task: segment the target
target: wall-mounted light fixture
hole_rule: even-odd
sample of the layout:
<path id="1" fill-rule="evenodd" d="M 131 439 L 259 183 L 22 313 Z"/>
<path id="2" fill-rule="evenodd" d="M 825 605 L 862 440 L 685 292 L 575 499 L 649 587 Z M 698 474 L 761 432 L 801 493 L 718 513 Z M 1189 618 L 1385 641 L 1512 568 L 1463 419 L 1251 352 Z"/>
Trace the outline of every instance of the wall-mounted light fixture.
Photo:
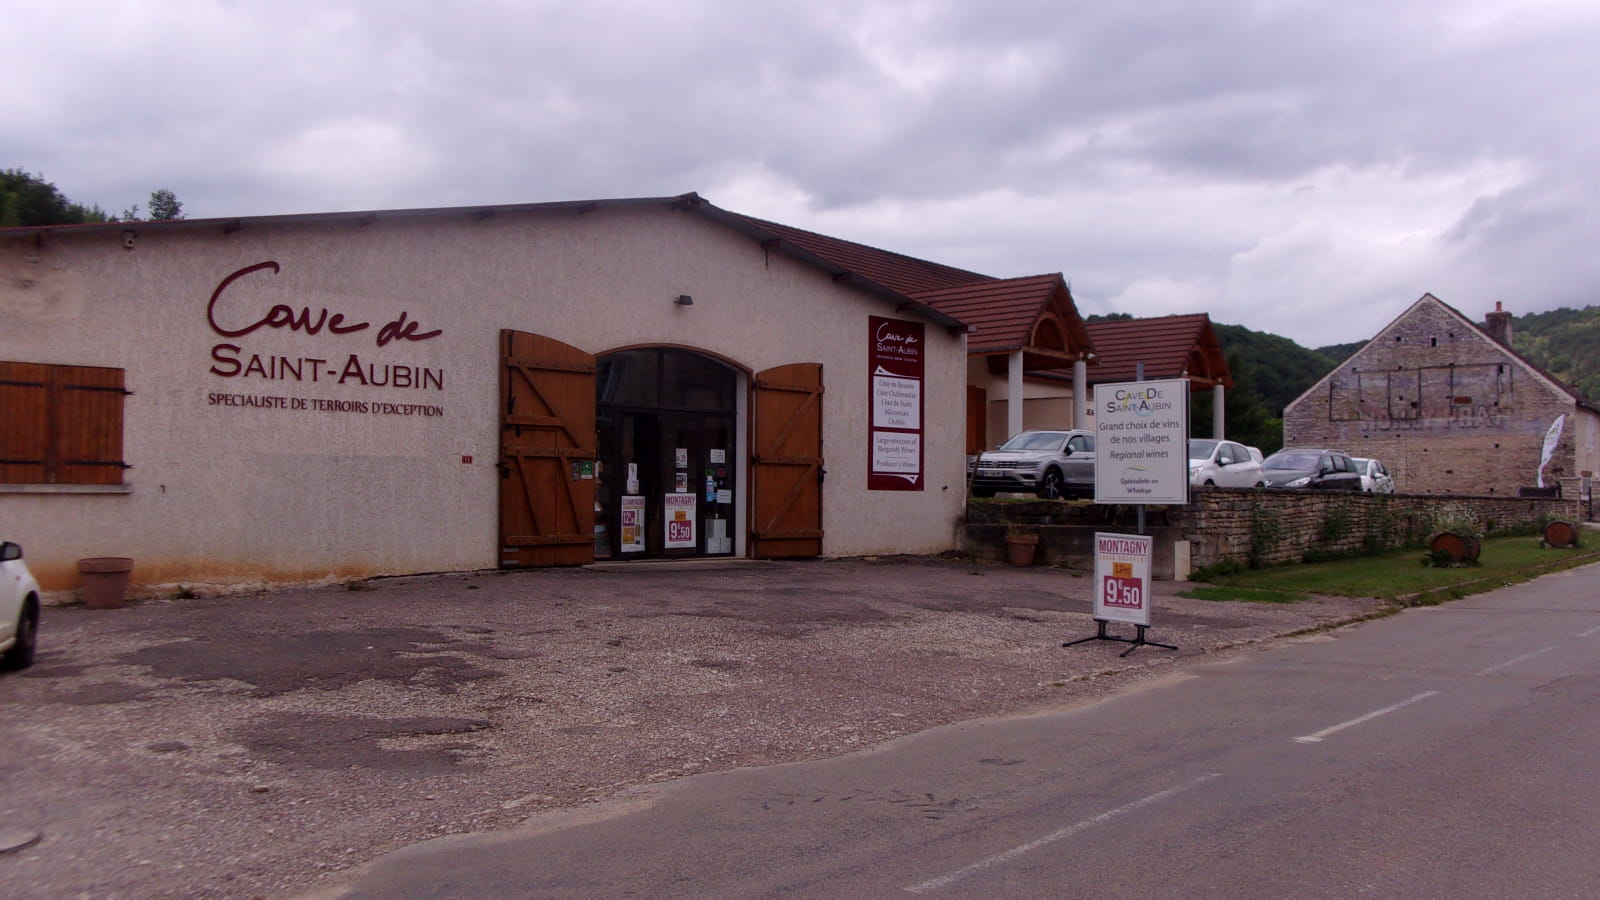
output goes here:
<path id="1" fill-rule="evenodd" d="M 689 295 L 685 294 L 683 295 L 678 295 L 675 299 L 675 304 L 681 306 L 686 306 L 693 305 L 693 298 Z"/>

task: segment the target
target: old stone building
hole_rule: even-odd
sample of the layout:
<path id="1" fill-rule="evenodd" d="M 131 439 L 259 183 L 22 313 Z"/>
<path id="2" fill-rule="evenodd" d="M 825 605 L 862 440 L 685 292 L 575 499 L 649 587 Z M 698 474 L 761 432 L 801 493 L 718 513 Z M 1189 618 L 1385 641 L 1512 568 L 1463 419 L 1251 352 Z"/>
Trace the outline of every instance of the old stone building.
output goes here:
<path id="1" fill-rule="evenodd" d="M 1429 293 L 1424 295 L 1355 354 L 1290 404 L 1284 411 L 1285 446 L 1336 447 L 1358 457 L 1377 457 L 1389 468 L 1401 493 L 1513 494 L 1538 484 L 1545 439 L 1560 418 L 1559 438 L 1542 472 L 1546 486 L 1560 485 L 1564 497 L 1579 497 L 1600 461 L 1600 408 L 1511 350 L 1511 314 L 1497 308 L 1481 326 Z"/>

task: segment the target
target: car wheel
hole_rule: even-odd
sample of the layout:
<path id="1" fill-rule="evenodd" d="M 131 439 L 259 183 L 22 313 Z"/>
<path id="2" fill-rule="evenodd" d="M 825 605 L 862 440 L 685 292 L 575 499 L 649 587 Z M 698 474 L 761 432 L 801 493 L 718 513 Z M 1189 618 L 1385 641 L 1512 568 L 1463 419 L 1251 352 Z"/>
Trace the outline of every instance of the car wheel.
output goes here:
<path id="1" fill-rule="evenodd" d="M 1039 498 L 1046 499 L 1060 499 L 1063 495 L 1064 480 L 1061 472 L 1055 469 L 1050 469 L 1045 472 L 1037 489 L 1036 493 Z"/>
<path id="2" fill-rule="evenodd" d="M 0 669 L 11 670 L 19 670 L 27 668 L 34 660 L 39 617 L 38 603 L 30 599 L 24 606 L 17 625 L 14 644 L 0 659 Z"/>
<path id="3" fill-rule="evenodd" d="M 1213 479 L 1208 479 L 1204 482 L 1204 486 L 1209 487 L 1214 487 L 1217 485 Z"/>

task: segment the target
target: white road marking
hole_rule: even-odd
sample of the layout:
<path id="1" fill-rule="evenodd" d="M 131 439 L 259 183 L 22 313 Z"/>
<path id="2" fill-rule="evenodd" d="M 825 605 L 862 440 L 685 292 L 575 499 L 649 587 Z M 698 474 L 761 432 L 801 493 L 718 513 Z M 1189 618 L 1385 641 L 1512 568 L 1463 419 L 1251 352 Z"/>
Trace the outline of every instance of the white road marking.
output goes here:
<path id="1" fill-rule="evenodd" d="M 1403 701 L 1321 730 L 1310 735 L 1295 737 L 1294 741 L 1304 743 L 1320 742 L 1324 737 L 1342 730 L 1390 713 L 1439 693 L 1438 691 L 1427 691 Z"/>
<path id="2" fill-rule="evenodd" d="M 1486 668 L 1476 673 L 1480 677 L 1529 659 L 1554 649 L 1553 647 L 1546 647 L 1539 650 L 1534 651 Z"/>
<path id="3" fill-rule="evenodd" d="M 1581 638 L 1586 638 L 1600 631 L 1600 626 L 1597 626 L 1577 635 Z"/>
<path id="4" fill-rule="evenodd" d="M 953 872 L 904 889 L 913 894 L 926 893 L 947 886 L 972 874 L 1012 860 L 1027 853 L 1063 839 L 1092 826 L 1101 824 L 1114 818 L 1171 797 L 1213 779 L 1220 777 L 1221 773 L 1209 773 L 1182 784 L 1132 802 L 1081 821 L 1035 840 L 974 863 Z"/>

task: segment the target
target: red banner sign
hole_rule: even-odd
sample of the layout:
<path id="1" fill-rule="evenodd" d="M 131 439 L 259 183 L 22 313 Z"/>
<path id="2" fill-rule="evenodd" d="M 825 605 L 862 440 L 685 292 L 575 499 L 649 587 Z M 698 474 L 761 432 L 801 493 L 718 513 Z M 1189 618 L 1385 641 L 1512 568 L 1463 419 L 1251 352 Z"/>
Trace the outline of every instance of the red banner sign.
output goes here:
<path id="1" fill-rule="evenodd" d="M 869 376 L 871 399 L 869 414 L 869 490 L 923 491 L 924 385 L 926 347 L 923 323 L 870 316 Z"/>

